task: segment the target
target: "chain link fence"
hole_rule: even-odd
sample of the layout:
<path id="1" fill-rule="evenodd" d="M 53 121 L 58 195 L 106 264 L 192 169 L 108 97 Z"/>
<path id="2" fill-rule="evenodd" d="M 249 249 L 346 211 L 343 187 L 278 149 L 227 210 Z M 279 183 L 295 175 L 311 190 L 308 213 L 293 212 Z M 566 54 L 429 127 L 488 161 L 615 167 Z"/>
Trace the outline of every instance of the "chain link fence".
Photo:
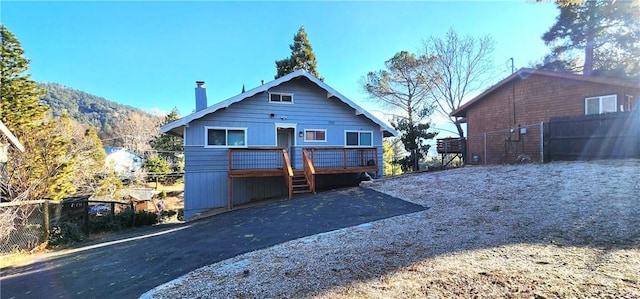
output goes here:
<path id="1" fill-rule="evenodd" d="M 46 239 L 45 214 L 46 204 L 42 201 L 34 201 L 35 202 L 7 203 L 0 205 L 0 224 L 2 228 L 0 231 L 0 254 L 4 254 L 24 250 L 30 250 L 38 246 Z"/>
<path id="2" fill-rule="evenodd" d="M 470 135 L 468 137 L 468 164 L 505 164 L 535 162 L 544 162 L 545 156 L 545 125 L 542 123 L 533 124 L 501 129 Z"/>
<path id="3" fill-rule="evenodd" d="M 135 225 L 136 218 L 133 202 L 126 202 L 95 200 L 89 200 L 89 195 L 68 198 L 62 201 L 39 200 L 33 201 L 20 201 L 0 203 L 0 255 L 21 251 L 29 251 L 48 241 L 50 234 L 56 235 L 56 232 L 52 232 L 52 228 L 67 223 L 74 223 L 81 234 L 87 236 L 90 232 Z"/>

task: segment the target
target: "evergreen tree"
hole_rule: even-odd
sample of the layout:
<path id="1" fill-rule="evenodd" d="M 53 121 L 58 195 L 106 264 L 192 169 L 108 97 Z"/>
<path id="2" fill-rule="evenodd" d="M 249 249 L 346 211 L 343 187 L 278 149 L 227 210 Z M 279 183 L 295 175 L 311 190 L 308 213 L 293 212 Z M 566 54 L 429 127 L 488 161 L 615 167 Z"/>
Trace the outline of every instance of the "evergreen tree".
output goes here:
<path id="1" fill-rule="evenodd" d="M 150 157 L 153 158 L 160 158 L 165 161 L 169 170 L 160 172 L 184 172 L 184 154 L 183 156 L 184 147 L 182 138 L 167 134 L 159 134 L 151 143 L 153 149 L 158 153 L 159 157 Z M 170 113 L 166 115 L 162 124 L 163 125 L 168 124 L 180 118 L 176 107 Z M 157 172 L 157 170 L 152 170 L 147 168 L 147 171 L 152 172 Z M 148 167 L 149 165 L 144 166 Z"/>
<path id="2" fill-rule="evenodd" d="M 60 200 L 71 194 L 75 193 L 76 189 L 72 182 L 74 176 L 75 162 L 76 157 L 73 151 L 71 135 L 71 119 L 66 115 L 54 121 L 50 121 L 45 123 L 39 128 L 40 134 L 30 139 L 38 141 L 32 147 L 41 159 L 41 166 L 43 167 L 46 186 L 45 193 L 41 196 L 54 200 Z"/>
<path id="3" fill-rule="evenodd" d="M 105 183 L 110 185 L 109 179 L 105 178 L 107 174 L 105 168 L 106 154 L 104 150 L 102 142 L 99 138 L 96 129 L 92 127 L 85 128 L 80 124 L 76 122 L 77 129 L 73 137 L 73 147 L 75 159 L 73 185 L 82 193 L 99 193 L 99 190 L 106 189 Z"/>
<path id="4" fill-rule="evenodd" d="M 557 1 L 560 12 L 555 23 L 542 37 L 546 44 L 551 47 L 552 53 L 546 57 L 542 68 L 547 69 L 560 70 L 564 69 L 574 72 L 581 72 L 586 75 L 594 75 L 624 78 L 640 78 L 640 63 L 637 58 L 637 53 L 640 53 L 640 7 L 637 0 L 632 1 L 626 0 L 617 1 L 601 0 L 588 0 L 578 4 L 568 4 Z M 579 69 L 571 68 L 577 61 L 581 61 Z"/>
<path id="5" fill-rule="evenodd" d="M 276 79 L 302 68 L 317 78 L 322 80 L 317 70 L 317 65 L 316 58 L 303 26 L 302 25 L 294 37 L 294 43 L 289 46 L 291 50 L 291 56 L 281 60 L 277 60 L 276 62 L 277 73 L 275 77 Z"/>
<path id="6" fill-rule="evenodd" d="M 167 134 L 160 134 L 151 142 L 152 148 L 158 152 L 180 152 L 184 151 L 182 138 L 181 138 Z M 179 119 L 179 114 L 177 108 L 174 107 L 170 113 L 166 115 L 161 125 L 165 125 Z"/>
<path id="7" fill-rule="evenodd" d="M 419 170 L 418 163 L 430 147 L 424 141 L 435 137 L 436 133 L 428 132 L 430 127 L 428 118 L 433 109 L 429 92 L 437 80 L 437 76 L 433 69 L 434 59 L 423 55 L 417 56 L 412 53 L 401 51 L 385 62 L 386 70 L 382 70 L 368 73 L 363 82 L 363 88 L 369 93 L 370 97 L 379 100 L 391 109 L 399 110 L 399 114 L 394 116 L 391 125 L 400 132 L 400 138 L 410 156 L 399 160 L 403 170 Z"/>
<path id="8" fill-rule="evenodd" d="M 18 40 L 4 25 L 0 25 L 1 41 L 2 45 L 0 55 L 0 117 L 7 127 L 15 133 L 19 133 L 24 130 L 38 124 L 38 122 L 44 119 L 47 107 L 40 104 L 38 99 L 45 93 L 36 87 L 36 83 L 29 79 L 29 74 L 23 74 L 28 70 L 29 60 L 23 57 L 24 52 Z"/>
<path id="9" fill-rule="evenodd" d="M 23 200 L 49 198 L 60 199 L 76 191 L 70 181 L 73 175 L 74 158 L 71 152 L 70 127 L 68 118 L 57 121 L 45 120 L 47 108 L 39 103 L 39 97 L 44 94 L 25 73 L 28 68 L 29 61 L 23 57 L 24 52 L 17 38 L 4 26 L 0 25 L 2 40 L 0 63 L 0 117 L 7 126 L 25 146 L 25 152 L 11 151 L 6 167 L 8 171 L 8 178 L 2 181 L 3 185 L 3 193 L 13 200 Z"/>

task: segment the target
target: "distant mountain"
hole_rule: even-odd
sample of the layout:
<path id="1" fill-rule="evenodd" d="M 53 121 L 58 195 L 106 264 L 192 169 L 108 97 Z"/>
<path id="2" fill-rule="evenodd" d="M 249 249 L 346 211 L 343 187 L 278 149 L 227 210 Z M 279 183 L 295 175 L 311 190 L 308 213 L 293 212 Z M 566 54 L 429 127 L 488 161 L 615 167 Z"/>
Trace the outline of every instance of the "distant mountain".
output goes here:
<path id="1" fill-rule="evenodd" d="M 61 116 L 65 113 L 75 120 L 82 124 L 92 126 L 100 131 L 101 138 L 107 137 L 111 135 L 117 122 L 125 120 L 127 116 L 133 113 L 140 113 L 151 117 L 155 117 L 137 108 L 113 102 L 102 97 L 94 95 L 56 83 L 38 83 L 38 87 L 43 89 L 47 92 L 41 99 L 42 102 L 50 107 L 50 111 L 55 118 Z"/>

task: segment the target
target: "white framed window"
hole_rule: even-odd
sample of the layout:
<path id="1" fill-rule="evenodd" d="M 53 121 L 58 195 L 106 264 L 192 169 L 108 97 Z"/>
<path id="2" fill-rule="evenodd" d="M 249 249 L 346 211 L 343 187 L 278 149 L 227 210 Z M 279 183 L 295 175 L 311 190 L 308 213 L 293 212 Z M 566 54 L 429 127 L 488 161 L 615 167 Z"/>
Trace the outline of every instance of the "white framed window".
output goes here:
<path id="1" fill-rule="evenodd" d="M 324 129 L 305 129 L 304 132 L 304 141 L 307 142 L 325 142 L 327 141 L 326 130 Z"/>
<path id="2" fill-rule="evenodd" d="M 606 96 L 594 97 L 590 97 L 585 99 L 585 114 L 600 114 L 610 112 L 617 112 L 617 95 L 608 95 Z"/>
<path id="3" fill-rule="evenodd" d="M 368 147 L 373 146 L 373 131 L 345 131 L 345 146 L 350 147 Z"/>
<path id="4" fill-rule="evenodd" d="M 292 104 L 293 102 L 293 94 L 291 93 L 284 93 L 270 92 L 269 95 L 269 102 L 276 103 L 287 103 Z"/>
<path id="5" fill-rule="evenodd" d="M 205 127 L 205 147 L 222 147 L 226 148 L 233 147 L 247 147 L 247 128 L 221 127 Z"/>
<path id="6" fill-rule="evenodd" d="M 626 94 L 625 97 L 624 101 L 620 106 L 620 111 L 631 111 L 635 109 L 637 109 L 636 108 L 640 102 L 640 96 L 636 98 L 635 98 L 631 95 Z"/>

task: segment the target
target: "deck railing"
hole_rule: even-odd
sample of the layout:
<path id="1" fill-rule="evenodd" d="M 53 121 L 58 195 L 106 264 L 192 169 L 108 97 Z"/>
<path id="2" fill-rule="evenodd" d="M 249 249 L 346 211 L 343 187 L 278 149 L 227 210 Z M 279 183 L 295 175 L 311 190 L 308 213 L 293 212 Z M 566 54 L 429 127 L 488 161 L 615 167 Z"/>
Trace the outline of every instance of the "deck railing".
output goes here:
<path id="1" fill-rule="evenodd" d="M 315 177 L 316 171 L 313 163 L 310 158 L 308 152 L 307 154 L 307 149 L 303 149 L 302 151 L 303 155 L 303 169 L 306 181 L 309 186 L 312 193 L 315 193 Z"/>
<path id="2" fill-rule="evenodd" d="M 229 195 L 228 208 L 233 209 L 233 177 L 257 177 L 284 176 L 288 189 L 289 197 L 291 199 L 293 190 L 292 181 L 294 173 L 287 150 L 282 148 L 241 148 L 235 149 L 233 148 L 228 150 L 228 157 Z"/>
<path id="3" fill-rule="evenodd" d="M 377 169 L 378 159 L 378 153 L 377 148 L 373 147 L 369 148 L 339 148 L 323 147 L 321 148 L 310 148 L 306 149 L 310 152 L 310 159 L 317 172 L 322 172 L 322 169 L 342 169 L 346 170 L 352 168 L 368 168 Z"/>
<path id="4" fill-rule="evenodd" d="M 228 150 L 229 158 L 229 168 L 230 172 L 240 172 L 252 170 L 270 170 L 283 169 L 283 148 L 232 148 Z"/>
<path id="5" fill-rule="evenodd" d="M 360 148 L 325 147 L 319 148 L 306 148 L 302 150 L 302 165 L 305 178 L 312 192 L 315 192 L 315 175 L 320 174 L 337 174 L 342 173 L 375 172 L 377 178 L 379 173 L 378 160 L 378 149 L 374 147 Z M 294 173 L 288 150 L 281 148 L 269 148 L 236 148 L 228 150 L 229 201 L 228 206 L 230 210 L 233 206 L 233 178 L 242 177 L 272 177 L 283 176 L 288 187 L 289 199 L 293 194 L 293 179 Z"/>
<path id="6" fill-rule="evenodd" d="M 462 138 L 439 138 L 441 139 L 437 139 L 437 152 L 441 154 L 456 153 L 463 153 L 464 147 L 464 141 L 466 141 Z"/>

